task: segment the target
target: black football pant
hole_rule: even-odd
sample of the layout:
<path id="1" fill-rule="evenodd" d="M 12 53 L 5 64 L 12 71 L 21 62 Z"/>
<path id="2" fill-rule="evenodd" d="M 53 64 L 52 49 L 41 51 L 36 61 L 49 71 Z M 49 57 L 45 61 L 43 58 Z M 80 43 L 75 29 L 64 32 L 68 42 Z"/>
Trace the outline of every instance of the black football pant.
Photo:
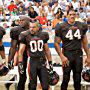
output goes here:
<path id="1" fill-rule="evenodd" d="M 81 74 L 83 62 L 83 55 L 82 50 L 77 50 L 75 51 L 64 51 L 64 55 L 68 58 L 69 62 L 69 66 L 63 68 L 63 80 L 61 86 L 61 90 L 67 90 L 69 79 L 70 81 L 70 73 L 72 69 L 73 74 L 74 88 L 76 90 L 81 90 L 81 82 L 80 84 L 81 80 Z"/>
<path id="2" fill-rule="evenodd" d="M 48 79 L 48 74 L 46 66 L 46 59 L 42 58 L 30 58 L 30 82 L 28 86 L 29 90 L 36 90 L 37 82 L 37 77 L 38 75 L 42 88 L 42 90 L 48 90 L 49 86 Z"/>
<path id="3" fill-rule="evenodd" d="M 27 55 L 24 54 L 23 59 L 24 72 L 24 74 L 20 74 L 19 72 L 19 81 L 18 85 L 17 90 L 25 90 L 25 87 L 26 77 L 27 79 L 26 74 L 27 63 L 27 59 L 28 59 Z M 20 70 L 19 71 L 20 73 Z"/>

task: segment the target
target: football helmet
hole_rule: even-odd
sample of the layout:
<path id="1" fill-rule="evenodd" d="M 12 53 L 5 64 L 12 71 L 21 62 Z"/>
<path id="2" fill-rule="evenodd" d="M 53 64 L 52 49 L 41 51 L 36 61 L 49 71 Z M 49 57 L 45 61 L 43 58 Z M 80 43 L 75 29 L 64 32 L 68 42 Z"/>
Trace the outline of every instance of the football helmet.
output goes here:
<path id="1" fill-rule="evenodd" d="M 85 81 L 90 82 L 90 67 L 85 66 L 82 71 L 82 77 Z"/>
<path id="2" fill-rule="evenodd" d="M 49 75 L 49 85 L 53 86 L 57 84 L 59 80 L 59 75 L 55 72 L 57 71 L 55 71 L 48 69 Z"/>
<path id="3" fill-rule="evenodd" d="M 9 71 L 8 67 L 3 63 L 4 64 L 0 64 L 0 76 L 5 76 Z"/>

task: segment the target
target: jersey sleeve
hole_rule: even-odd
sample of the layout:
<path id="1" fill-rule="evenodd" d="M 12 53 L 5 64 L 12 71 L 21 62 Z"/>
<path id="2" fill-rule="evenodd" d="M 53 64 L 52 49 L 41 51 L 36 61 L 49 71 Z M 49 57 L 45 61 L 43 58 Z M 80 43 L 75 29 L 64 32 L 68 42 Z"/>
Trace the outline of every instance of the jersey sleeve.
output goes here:
<path id="1" fill-rule="evenodd" d="M 0 41 L 2 39 L 3 35 L 5 35 L 6 32 L 4 28 L 0 26 Z"/>
<path id="2" fill-rule="evenodd" d="M 17 27 L 13 28 L 12 28 L 10 32 L 10 35 L 11 39 L 16 40 L 18 39 L 18 30 L 15 28 Z"/>
<path id="3" fill-rule="evenodd" d="M 58 23 L 55 28 L 55 36 L 60 37 L 61 37 L 60 28 L 60 24 Z"/>
<path id="4" fill-rule="evenodd" d="M 21 32 L 19 36 L 19 42 L 25 44 L 26 44 L 26 40 L 25 36 L 23 32 Z"/>

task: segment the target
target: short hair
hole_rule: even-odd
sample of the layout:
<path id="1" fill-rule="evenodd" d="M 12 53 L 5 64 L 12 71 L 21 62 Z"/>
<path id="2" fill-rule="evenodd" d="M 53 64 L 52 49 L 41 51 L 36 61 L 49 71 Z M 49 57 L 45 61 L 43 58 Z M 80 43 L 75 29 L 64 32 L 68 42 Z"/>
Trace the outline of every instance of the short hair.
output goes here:
<path id="1" fill-rule="evenodd" d="M 69 9 L 67 12 L 67 16 L 71 10 L 72 11 L 77 12 L 73 9 Z"/>
<path id="2" fill-rule="evenodd" d="M 35 23 L 38 27 L 39 25 L 39 23 L 35 20 L 31 21 L 29 22 L 31 23 Z"/>

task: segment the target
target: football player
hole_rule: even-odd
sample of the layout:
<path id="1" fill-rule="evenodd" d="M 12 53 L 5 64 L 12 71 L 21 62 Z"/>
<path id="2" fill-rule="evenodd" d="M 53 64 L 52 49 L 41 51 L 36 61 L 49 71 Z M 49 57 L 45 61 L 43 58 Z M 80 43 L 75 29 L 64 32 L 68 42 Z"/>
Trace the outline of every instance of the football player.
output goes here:
<path id="1" fill-rule="evenodd" d="M 12 69 L 13 65 L 14 64 L 18 64 L 18 63 L 17 59 L 14 63 L 14 60 L 13 62 L 14 56 L 16 52 L 16 50 L 18 55 L 19 44 L 20 46 L 19 37 L 20 33 L 29 29 L 29 24 L 30 20 L 28 16 L 22 15 L 20 17 L 20 21 L 19 26 L 17 26 L 11 29 L 10 35 L 11 39 L 11 46 L 9 52 L 8 61 L 8 65 L 9 69 Z M 26 49 L 25 48 L 23 55 L 23 63 L 24 71 L 23 75 L 22 72 L 19 67 L 19 71 L 20 77 L 17 90 L 24 90 L 25 89 L 26 75 L 27 60 L 27 58 L 28 58 Z M 9 89 L 10 84 L 6 84 L 6 88 L 7 86 Z"/>
<path id="2" fill-rule="evenodd" d="M 52 60 L 50 51 L 48 45 L 49 36 L 47 32 L 43 32 L 40 30 L 39 29 L 38 23 L 36 22 L 30 22 L 30 26 L 29 30 L 22 33 L 21 33 L 19 38 L 20 42 L 20 46 L 18 56 L 18 58 L 20 66 L 22 65 L 22 71 L 24 70 L 23 66 L 23 62 L 22 62 L 24 57 L 23 56 L 24 51 L 27 45 L 27 48 L 30 55 L 30 81 L 28 89 L 29 87 L 29 90 L 36 90 L 37 82 L 37 76 L 38 76 L 41 83 L 42 89 L 43 90 L 48 90 L 49 88 L 48 73 L 46 66 L 46 61 L 48 60 L 50 67 L 51 70 L 52 68 Z"/>
<path id="3" fill-rule="evenodd" d="M 89 66 L 90 64 L 90 53 L 89 51 L 87 38 L 86 33 L 88 29 L 87 24 L 79 22 L 80 21 L 75 21 L 76 13 L 74 10 L 69 10 L 68 13 L 67 18 L 68 16 L 68 21 L 60 24 L 57 24 L 56 28 L 55 29 L 55 40 L 54 42 L 55 48 L 57 52 L 60 57 L 62 62 L 63 72 L 63 80 L 61 86 L 61 90 L 67 90 L 69 79 L 70 81 L 70 73 L 72 69 L 73 72 L 74 88 L 76 90 L 81 90 L 81 74 L 83 63 L 83 56 L 82 47 L 85 50 L 87 58 L 86 61 Z M 62 40 L 62 50 L 61 52 L 61 47 L 59 45 Z"/>

